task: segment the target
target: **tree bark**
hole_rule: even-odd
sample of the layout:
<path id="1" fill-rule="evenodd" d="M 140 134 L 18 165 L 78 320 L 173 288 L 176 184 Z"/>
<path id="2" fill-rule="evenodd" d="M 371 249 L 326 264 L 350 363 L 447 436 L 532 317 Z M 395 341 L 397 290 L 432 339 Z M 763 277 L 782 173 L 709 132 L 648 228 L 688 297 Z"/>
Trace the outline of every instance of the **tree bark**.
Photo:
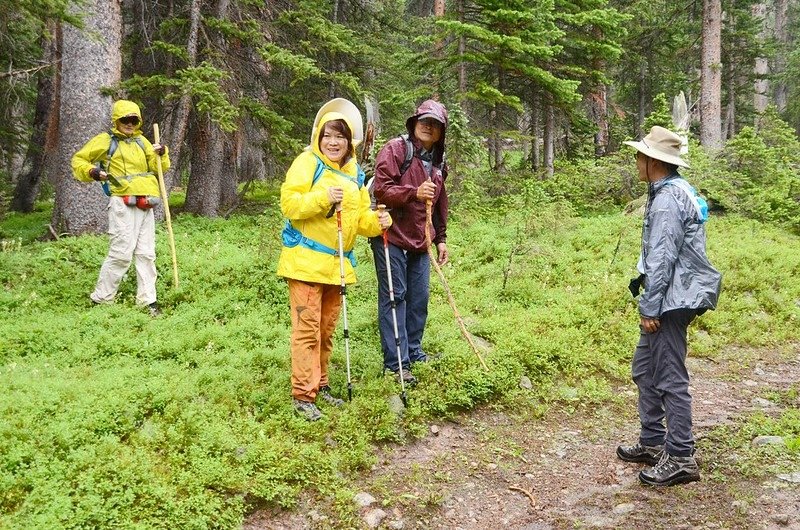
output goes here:
<path id="1" fill-rule="evenodd" d="M 187 191 L 185 205 L 185 211 L 208 217 L 217 217 L 221 211 L 232 203 L 231 198 L 235 198 L 236 188 L 236 181 L 233 170 L 233 165 L 225 165 L 225 159 L 224 134 L 217 124 L 213 123 L 208 114 L 197 116 L 196 122 L 192 126 L 191 143 L 192 147 L 191 160 L 192 169 L 187 186 Z"/>
<path id="2" fill-rule="evenodd" d="M 775 0 L 775 26 L 774 30 L 775 38 L 778 44 L 778 49 L 774 59 L 774 72 L 785 72 L 787 64 L 787 55 L 790 51 L 790 37 L 788 29 L 788 18 L 789 0 Z M 778 78 L 775 83 L 774 95 L 776 108 L 782 113 L 787 107 L 788 89 L 785 80 Z"/>
<path id="3" fill-rule="evenodd" d="M 181 168 L 187 164 L 181 164 L 182 158 L 183 145 L 186 137 L 191 109 L 192 100 L 190 94 L 183 94 L 179 101 L 176 112 L 169 128 L 164 133 L 164 143 L 170 146 L 170 159 L 172 163 L 170 170 L 165 177 L 165 183 L 167 187 L 167 194 L 172 187 L 181 185 Z M 188 66 L 195 66 L 197 61 L 198 37 L 201 14 L 200 8 L 201 0 L 192 0 L 190 6 L 190 28 L 187 43 Z"/>
<path id="4" fill-rule="evenodd" d="M 544 146 L 544 154 L 545 178 L 551 178 L 554 174 L 554 157 L 555 135 L 555 110 L 552 103 L 552 96 L 548 95 L 544 98 L 545 103 Z"/>
<path id="5" fill-rule="evenodd" d="M 754 72 L 755 76 L 754 87 L 754 109 L 757 115 L 755 119 L 758 119 L 758 115 L 762 114 L 768 105 L 768 99 L 769 83 L 767 78 L 769 74 L 768 58 L 764 57 L 757 57 L 755 60 Z M 759 38 L 762 42 L 767 38 L 766 15 L 767 8 L 765 3 L 757 3 L 752 6 L 751 11 L 754 17 L 760 19 L 762 24 Z"/>
<path id="6" fill-rule="evenodd" d="M 56 95 L 59 89 L 59 69 L 56 61 L 60 53 L 61 29 L 58 23 L 48 22 L 48 36 L 42 38 L 43 62 L 55 64 L 52 68 L 40 71 L 37 82 L 37 96 L 32 133 L 23 167 L 28 169 L 18 180 L 10 206 L 11 210 L 27 213 L 32 212 L 46 171 L 48 159 L 57 144 L 58 116 L 56 108 Z"/>
<path id="7" fill-rule="evenodd" d="M 458 65 L 458 79 L 459 95 L 462 96 L 467 92 L 467 78 L 466 63 L 463 59 L 466 49 L 466 39 L 462 34 L 458 40 L 458 55 L 460 59 Z M 463 23 L 464 21 L 464 4 L 465 0 L 457 0 L 457 9 L 459 21 Z"/>
<path id="8" fill-rule="evenodd" d="M 57 172 L 51 176 L 55 187 L 55 201 L 51 224 L 59 232 L 71 234 L 100 233 L 107 229 L 108 223 L 106 208 L 108 202 L 99 185 L 79 182 L 73 178 L 71 170 L 71 157 L 89 139 L 99 133 L 110 128 L 112 99 L 100 93 L 101 88 L 114 85 L 120 82 L 122 22 L 119 2 L 115 0 L 94 0 L 82 6 L 84 17 L 85 31 L 66 25 L 63 29 L 62 55 L 60 64 L 61 80 L 59 94 L 59 142 L 55 156 Z"/>
<path id="9" fill-rule="evenodd" d="M 704 0 L 703 7 L 702 41 L 701 56 L 701 96 L 700 100 L 701 128 L 700 140 L 702 145 L 713 150 L 721 148 L 722 144 L 721 121 L 721 0 Z"/>
<path id="10" fill-rule="evenodd" d="M 535 172 L 539 170 L 541 165 L 541 155 L 539 143 L 539 137 L 541 117 L 541 103 L 542 99 L 537 91 L 532 95 L 531 108 L 530 130 L 531 142 L 531 166 L 533 171 Z"/>

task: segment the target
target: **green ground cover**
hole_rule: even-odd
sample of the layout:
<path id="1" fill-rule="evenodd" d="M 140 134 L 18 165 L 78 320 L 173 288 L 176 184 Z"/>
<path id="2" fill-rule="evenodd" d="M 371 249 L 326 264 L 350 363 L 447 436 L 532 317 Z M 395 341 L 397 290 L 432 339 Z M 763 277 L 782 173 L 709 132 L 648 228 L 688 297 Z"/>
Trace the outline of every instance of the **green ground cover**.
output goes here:
<path id="1" fill-rule="evenodd" d="M 464 198 L 454 209 L 448 239 L 453 261 L 445 273 L 471 332 L 492 344 L 485 373 L 460 335 L 438 279 L 434 276 L 430 319 L 424 347 L 443 356 L 415 371 L 422 383 L 409 393 L 409 406 L 401 418 L 390 410 L 388 398 L 399 391 L 391 379 L 379 376 L 382 364 L 376 321 L 376 283 L 367 241 L 357 244 L 359 284 L 347 291 L 355 394 L 352 402 L 340 410 L 324 409 L 327 419 L 312 425 L 293 415 L 290 403 L 288 338 L 290 328 L 286 287 L 274 273 L 280 246 L 280 221 L 274 189 L 259 189 L 258 201 L 228 220 L 176 215 L 174 221 L 181 276 L 181 289 L 172 289 L 166 231 L 158 231 L 159 298 L 165 313 L 155 320 L 134 305 L 135 279 L 132 268 L 115 305 L 92 307 L 88 298 L 108 246 L 104 235 L 36 242 L 48 219 L 46 204 L 35 216 L 8 216 L 0 222 L 0 389 L 0 528 L 235 528 L 249 510 L 261 505 L 291 506 L 302 489 L 310 489 L 347 509 L 350 479 L 373 464 L 375 443 L 406 440 L 423 433 L 426 418 L 448 416 L 480 404 L 513 405 L 519 414 L 543 414 L 552 401 L 588 404 L 612 399 L 612 387 L 628 377 L 630 356 L 638 334 L 636 306 L 626 289 L 638 253 L 640 218 L 613 213 L 583 218 L 538 194 L 524 194 L 497 207 L 477 207 Z M 781 348 L 800 337 L 800 240 L 782 229 L 734 216 L 714 217 L 708 224 L 709 256 L 725 277 L 719 310 L 706 314 L 690 329 L 691 354 L 714 357 L 733 344 Z M 340 330 L 332 363 L 332 387 L 346 395 L 343 342 Z M 519 388 L 522 374 L 534 381 L 534 391 Z"/>

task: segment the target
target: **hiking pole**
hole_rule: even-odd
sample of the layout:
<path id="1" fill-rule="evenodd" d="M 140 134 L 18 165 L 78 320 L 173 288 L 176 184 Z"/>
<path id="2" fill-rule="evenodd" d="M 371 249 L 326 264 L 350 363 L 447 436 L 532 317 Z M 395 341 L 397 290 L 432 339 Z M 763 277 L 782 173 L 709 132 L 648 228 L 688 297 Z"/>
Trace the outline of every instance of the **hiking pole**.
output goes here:
<path id="1" fill-rule="evenodd" d="M 349 332 L 347 311 L 346 288 L 343 243 L 343 235 L 341 209 L 342 209 L 341 202 L 337 202 L 335 207 L 337 222 L 338 246 L 338 250 L 340 265 L 340 275 L 341 285 L 340 292 L 342 300 L 343 320 L 343 332 L 345 343 L 347 381 L 348 401 L 352 401 L 352 389 L 349 342 Z"/>
<path id="2" fill-rule="evenodd" d="M 158 176 L 158 183 L 162 198 L 162 202 L 164 209 L 172 260 L 173 272 L 174 288 L 178 288 L 179 284 L 175 244 L 171 221 L 171 217 L 169 207 L 169 199 L 164 180 L 160 154 L 156 154 L 156 160 Z M 157 123 L 153 123 L 154 135 L 154 140 L 156 144 L 160 143 L 159 127 Z"/>
<path id="3" fill-rule="evenodd" d="M 434 255 L 430 233 L 432 225 L 432 202 L 429 198 L 426 202 L 426 240 L 429 257 L 443 285 L 450 305 L 453 311 L 460 328 L 462 334 L 469 344 L 478 358 L 484 370 L 488 372 L 488 368 L 470 335 L 456 306 L 455 300 L 435 255 Z M 427 181 L 432 182 L 429 174 Z"/>
<path id="4" fill-rule="evenodd" d="M 397 317 L 396 302 L 394 294 L 388 242 L 388 232 L 385 228 L 382 232 L 384 254 L 387 273 L 388 287 L 393 323 L 393 328 L 396 347 L 401 387 L 401 400 L 404 406 L 407 406 L 407 400 L 405 388 L 401 349 L 401 342 L 399 336 L 398 322 Z M 379 211 L 385 210 L 385 205 L 377 205 Z"/>

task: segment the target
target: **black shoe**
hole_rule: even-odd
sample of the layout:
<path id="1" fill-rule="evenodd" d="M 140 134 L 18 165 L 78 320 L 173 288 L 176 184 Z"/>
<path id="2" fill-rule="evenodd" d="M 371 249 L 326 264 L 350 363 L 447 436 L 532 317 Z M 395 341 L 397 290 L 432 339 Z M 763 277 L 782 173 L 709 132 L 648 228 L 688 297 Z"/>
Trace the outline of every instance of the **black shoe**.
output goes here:
<path id="1" fill-rule="evenodd" d="M 639 480 L 644 484 L 656 486 L 669 486 L 696 481 L 700 479 L 699 468 L 693 456 L 685 457 L 679 457 L 670 455 L 664 451 L 661 458 L 657 464 L 651 468 L 646 468 L 639 473 Z"/>
<path id="2" fill-rule="evenodd" d="M 161 315 L 162 313 L 159 307 L 157 302 L 153 302 L 147 306 L 150 314 L 153 317 L 157 317 Z"/>
<path id="3" fill-rule="evenodd" d="M 331 388 L 327 385 L 319 388 L 318 396 L 326 402 L 336 407 L 344 406 L 344 402 L 342 399 L 335 397 L 331 394 Z"/>
<path id="4" fill-rule="evenodd" d="M 633 445 L 621 445 L 617 447 L 616 454 L 622 460 L 627 462 L 644 463 L 650 466 L 656 465 L 659 461 L 664 450 L 664 445 L 649 446 L 643 445 L 639 442 Z"/>

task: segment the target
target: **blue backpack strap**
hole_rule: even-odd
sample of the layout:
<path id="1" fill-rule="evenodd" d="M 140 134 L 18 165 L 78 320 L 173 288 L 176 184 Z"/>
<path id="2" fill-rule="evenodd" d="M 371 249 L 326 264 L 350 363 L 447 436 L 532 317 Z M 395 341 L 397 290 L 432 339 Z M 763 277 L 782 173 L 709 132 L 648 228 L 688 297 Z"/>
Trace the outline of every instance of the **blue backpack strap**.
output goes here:
<path id="1" fill-rule="evenodd" d="M 282 242 L 285 247 L 292 248 L 298 245 L 319 252 L 333 256 L 338 256 L 337 250 L 322 244 L 305 236 L 291 224 L 287 218 L 282 233 Z M 344 253 L 344 256 L 349 259 L 352 266 L 356 268 L 357 260 L 352 249 Z"/>
<path id="2" fill-rule="evenodd" d="M 312 179 L 312 187 L 320 177 L 325 169 L 326 169 L 348 180 L 357 184 L 359 188 L 363 185 L 364 177 L 363 169 L 362 171 L 358 165 L 357 174 L 355 178 L 339 170 L 333 168 L 327 165 L 314 153 L 317 163 L 314 175 Z"/>

